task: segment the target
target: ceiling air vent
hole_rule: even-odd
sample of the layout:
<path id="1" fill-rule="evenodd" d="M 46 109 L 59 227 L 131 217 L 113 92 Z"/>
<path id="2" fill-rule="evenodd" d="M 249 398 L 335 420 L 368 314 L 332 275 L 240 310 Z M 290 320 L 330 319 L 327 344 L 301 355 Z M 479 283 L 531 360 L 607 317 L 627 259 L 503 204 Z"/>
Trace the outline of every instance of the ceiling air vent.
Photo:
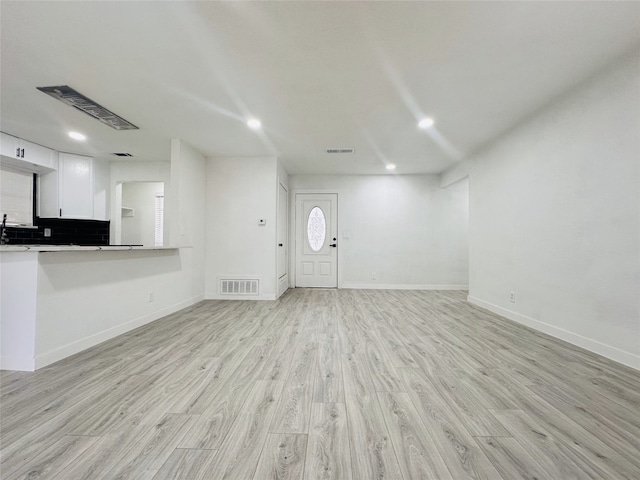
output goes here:
<path id="1" fill-rule="evenodd" d="M 326 149 L 326 153 L 331 154 L 353 154 L 354 152 L 354 148 L 329 148 L 331 149 Z"/>
<path id="2" fill-rule="evenodd" d="M 37 89 L 89 115 L 103 123 L 117 130 L 131 130 L 139 128 L 105 108 L 68 86 L 63 86 L 41 87 L 37 87 Z"/>
<path id="3" fill-rule="evenodd" d="M 120 157 L 133 157 L 133 155 L 129 153 L 115 153 L 114 151 L 113 155 Z"/>

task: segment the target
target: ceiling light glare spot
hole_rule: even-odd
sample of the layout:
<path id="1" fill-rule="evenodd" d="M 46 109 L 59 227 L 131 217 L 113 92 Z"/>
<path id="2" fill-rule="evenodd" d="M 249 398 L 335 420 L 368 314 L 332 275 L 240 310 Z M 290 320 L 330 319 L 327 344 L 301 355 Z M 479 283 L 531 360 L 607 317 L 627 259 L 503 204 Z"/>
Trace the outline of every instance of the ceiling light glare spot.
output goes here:
<path id="1" fill-rule="evenodd" d="M 253 118 L 252 118 L 247 121 L 247 126 L 252 129 L 255 130 L 257 130 L 261 128 L 261 124 L 260 120 Z"/>
<path id="2" fill-rule="evenodd" d="M 394 164 L 388 164 L 386 167 L 387 170 L 392 171 L 396 169 L 396 165 Z"/>
<path id="3" fill-rule="evenodd" d="M 72 131 L 67 134 L 71 137 L 71 138 L 78 141 L 82 141 L 86 140 L 86 136 L 78 132 Z"/>
<path id="4" fill-rule="evenodd" d="M 421 120 L 420 120 L 418 124 L 418 127 L 422 129 L 427 129 L 433 126 L 434 124 L 434 120 L 430 118 L 425 118 Z"/>

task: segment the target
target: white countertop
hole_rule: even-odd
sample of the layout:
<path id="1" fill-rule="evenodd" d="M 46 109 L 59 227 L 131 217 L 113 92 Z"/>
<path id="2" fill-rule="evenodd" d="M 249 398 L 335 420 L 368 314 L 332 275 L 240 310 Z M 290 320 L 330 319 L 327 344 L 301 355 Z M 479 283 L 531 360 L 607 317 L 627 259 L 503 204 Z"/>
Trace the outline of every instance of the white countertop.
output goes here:
<path id="1" fill-rule="evenodd" d="M 134 246 L 120 245 L 87 246 L 65 245 L 2 245 L 0 248 L 0 252 L 67 252 L 90 251 L 103 251 L 156 250 L 175 250 L 181 248 L 187 248 L 189 247 L 166 246 Z"/>

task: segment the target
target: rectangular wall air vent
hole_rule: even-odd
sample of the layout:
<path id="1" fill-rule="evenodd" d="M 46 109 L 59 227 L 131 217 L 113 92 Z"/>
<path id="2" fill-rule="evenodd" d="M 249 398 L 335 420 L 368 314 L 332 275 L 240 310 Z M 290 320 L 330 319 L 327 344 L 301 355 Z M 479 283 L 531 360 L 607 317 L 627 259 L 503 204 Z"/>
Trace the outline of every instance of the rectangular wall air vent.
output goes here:
<path id="1" fill-rule="evenodd" d="M 353 154 L 354 152 L 354 148 L 332 148 L 330 149 L 326 149 L 326 153 L 331 154 Z"/>
<path id="2" fill-rule="evenodd" d="M 259 295 L 259 280 L 255 279 L 220 279 L 220 295 Z"/>
<path id="3" fill-rule="evenodd" d="M 37 87 L 37 89 L 68 105 L 73 107 L 89 115 L 103 123 L 117 130 L 128 130 L 139 129 L 134 125 L 88 98 L 67 85 L 61 86 Z"/>
<path id="4" fill-rule="evenodd" d="M 114 152 L 113 155 L 120 157 L 133 157 L 133 155 L 129 153 L 118 153 Z"/>

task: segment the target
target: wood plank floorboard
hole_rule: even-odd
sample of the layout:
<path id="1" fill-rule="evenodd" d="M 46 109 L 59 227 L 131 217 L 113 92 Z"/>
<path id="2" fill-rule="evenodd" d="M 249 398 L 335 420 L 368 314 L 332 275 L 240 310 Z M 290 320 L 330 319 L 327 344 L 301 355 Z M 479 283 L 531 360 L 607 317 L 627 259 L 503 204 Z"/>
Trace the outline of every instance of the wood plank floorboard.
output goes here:
<path id="1" fill-rule="evenodd" d="M 314 403 L 312 407 L 311 420 L 307 448 L 304 475 L 304 480 L 352 480 L 351 458 L 346 420 L 346 412 L 344 403 Z"/>
<path id="2" fill-rule="evenodd" d="M 269 434 L 266 441 L 255 473 L 253 479 L 256 480 L 268 479 L 289 480 L 302 480 L 304 471 L 305 456 L 307 441 L 307 435 L 303 434 Z"/>
<path id="3" fill-rule="evenodd" d="M 546 479 L 561 480 L 636 480 L 640 478 L 640 372 L 508 320 L 466 302 L 466 291 L 291 289 L 276 301 L 203 301 L 35 372 L 0 372 L 0 479 L 262 480 L 277 479 L 396 480 L 431 479 L 478 480 Z"/>

